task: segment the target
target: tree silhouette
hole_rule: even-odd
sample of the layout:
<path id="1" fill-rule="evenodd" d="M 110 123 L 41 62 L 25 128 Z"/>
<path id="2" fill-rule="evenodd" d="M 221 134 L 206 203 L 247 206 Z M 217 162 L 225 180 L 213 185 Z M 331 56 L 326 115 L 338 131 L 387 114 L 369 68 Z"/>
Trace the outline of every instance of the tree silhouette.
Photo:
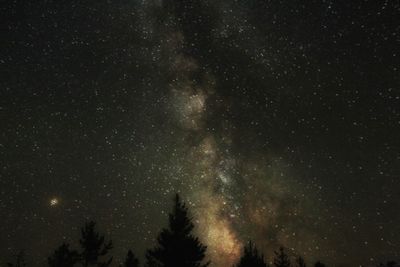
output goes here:
<path id="1" fill-rule="evenodd" d="M 265 263 L 263 254 L 259 254 L 259 252 L 255 245 L 254 246 L 252 242 L 249 242 L 244 248 L 244 252 L 239 261 L 239 263 L 235 266 L 238 267 L 268 267 L 267 263 Z"/>
<path id="2" fill-rule="evenodd" d="M 285 252 L 283 247 L 280 247 L 279 252 L 275 251 L 274 266 L 277 267 L 290 267 L 290 261 L 288 256 Z"/>
<path id="3" fill-rule="evenodd" d="M 314 266 L 317 267 L 325 267 L 327 266 L 319 261 L 317 262 L 316 262 Z"/>
<path id="4" fill-rule="evenodd" d="M 139 267 L 139 260 L 135 257 L 134 253 L 130 250 L 128 252 L 123 266 L 126 267 Z"/>
<path id="5" fill-rule="evenodd" d="M 24 250 L 20 250 L 16 256 L 15 263 L 8 262 L 7 265 L 9 267 L 25 267 L 27 265 L 25 259 L 25 254 Z"/>
<path id="6" fill-rule="evenodd" d="M 48 265 L 51 267 L 71 267 L 75 265 L 79 260 L 79 255 L 77 251 L 69 249 L 69 244 L 65 243 L 63 243 L 59 248 L 55 250 L 53 254 L 48 258 Z"/>
<path id="7" fill-rule="evenodd" d="M 146 265 L 150 267 L 207 267 L 210 262 L 204 263 L 206 247 L 192 233 L 194 226 L 191 219 L 188 214 L 188 210 L 185 204 L 181 202 L 179 195 L 176 193 L 173 210 L 169 215 L 169 222 L 168 229 L 163 228 L 157 239 L 158 243 L 155 248 L 148 250 L 146 254 Z"/>
<path id="8" fill-rule="evenodd" d="M 303 257 L 299 256 L 296 260 L 296 265 L 297 263 L 296 267 L 306 267 L 306 265 L 305 261 Z"/>
<path id="9" fill-rule="evenodd" d="M 95 265 L 103 267 L 109 266 L 112 261 L 112 257 L 105 261 L 100 261 L 100 258 L 106 255 L 113 248 L 111 239 L 108 243 L 105 243 L 105 237 L 96 232 L 95 227 L 96 223 L 90 220 L 81 230 L 81 236 L 80 243 L 82 250 L 81 257 L 82 265 L 86 267 L 90 265 Z"/>

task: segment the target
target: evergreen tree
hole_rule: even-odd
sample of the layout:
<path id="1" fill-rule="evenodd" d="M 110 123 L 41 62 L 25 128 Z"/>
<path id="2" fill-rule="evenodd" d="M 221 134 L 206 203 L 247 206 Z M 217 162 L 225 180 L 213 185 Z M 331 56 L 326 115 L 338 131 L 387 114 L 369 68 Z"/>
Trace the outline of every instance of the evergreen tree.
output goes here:
<path id="1" fill-rule="evenodd" d="M 146 264 L 150 267 L 207 267 L 210 262 L 204 263 L 206 248 L 192 233 L 194 226 L 191 219 L 188 214 L 188 210 L 185 204 L 181 202 L 179 195 L 176 194 L 173 210 L 169 215 L 169 223 L 168 228 L 163 229 L 160 233 L 157 239 L 158 243 L 155 248 L 148 250 L 146 254 Z"/>
<path id="2" fill-rule="evenodd" d="M 79 260 L 79 255 L 77 251 L 71 250 L 69 248 L 69 244 L 63 243 L 58 249 L 54 251 L 54 252 L 48 259 L 48 265 L 51 267 L 71 267 L 75 265 Z"/>
<path id="3" fill-rule="evenodd" d="M 306 264 L 304 258 L 303 259 L 300 255 L 296 260 L 297 267 L 306 267 Z"/>
<path id="4" fill-rule="evenodd" d="M 315 263 L 315 267 L 325 267 L 327 266 L 319 261 Z"/>
<path id="5" fill-rule="evenodd" d="M 244 248 L 244 252 L 238 263 L 236 267 L 268 267 L 267 263 L 265 263 L 263 254 L 259 254 L 258 249 L 251 243 L 253 242 L 249 242 Z"/>
<path id="6" fill-rule="evenodd" d="M 275 251 L 274 266 L 277 267 L 290 267 L 290 261 L 288 256 L 285 252 L 283 247 L 280 247 L 279 252 Z"/>
<path id="7" fill-rule="evenodd" d="M 95 265 L 103 267 L 106 267 L 110 265 L 112 261 L 112 257 L 105 261 L 100 261 L 102 257 L 107 255 L 108 252 L 113 248 L 111 240 L 106 244 L 104 235 L 100 235 L 95 229 L 95 222 L 92 221 L 85 224 L 85 226 L 81 230 L 81 235 L 80 244 L 82 249 L 81 258 L 82 263 L 84 267 L 91 265 Z"/>
<path id="8" fill-rule="evenodd" d="M 128 251 L 128 252 L 123 266 L 126 267 L 139 267 L 139 261 L 135 256 L 131 250 Z"/>

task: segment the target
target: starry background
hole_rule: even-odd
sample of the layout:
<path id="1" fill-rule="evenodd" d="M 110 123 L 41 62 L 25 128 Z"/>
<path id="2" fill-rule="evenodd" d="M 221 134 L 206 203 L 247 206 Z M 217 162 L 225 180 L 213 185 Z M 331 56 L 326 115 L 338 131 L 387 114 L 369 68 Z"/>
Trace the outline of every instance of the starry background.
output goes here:
<path id="1" fill-rule="evenodd" d="M 109 0 L 31 1 L 14 0 L 1 2 L 1 21 L 0 64 L 1 68 L 0 123 L 0 252 L 3 263 L 20 249 L 26 249 L 28 262 L 33 266 L 43 265 L 51 251 L 63 241 L 76 245 L 80 226 L 88 219 L 96 220 L 100 229 L 113 239 L 116 262 L 131 248 L 141 257 L 154 243 L 157 233 L 165 223 L 174 193 L 180 192 L 191 208 L 199 236 L 208 246 L 208 256 L 216 267 L 230 265 L 238 259 L 243 244 L 251 239 L 270 257 L 280 244 L 286 246 L 292 255 L 301 254 L 309 261 L 321 260 L 333 266 L 373 265 L 380 261 L 400 258 L 400 118 L 399 31 L 400 7 L 398 1 L 263 0 L 243 1 L 212 1 L 208 0 L 168 1 Z"/>

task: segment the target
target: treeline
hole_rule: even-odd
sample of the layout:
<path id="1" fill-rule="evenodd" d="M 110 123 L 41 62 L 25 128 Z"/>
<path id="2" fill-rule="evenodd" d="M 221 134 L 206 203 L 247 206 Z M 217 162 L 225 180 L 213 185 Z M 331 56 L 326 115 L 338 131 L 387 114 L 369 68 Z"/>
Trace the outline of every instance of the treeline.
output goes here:
<path id="1" fill-rule="evenodd" d="M 144 265 L 146 267 L 206 267 L 210 265 L 210 261 L 205 261 L 207 248 L 193 233 L 194 225 L 191 218 L 188 213 L 188 209 L 177 194 L 175 198 L 172 212 L 169 215 L 169 223 L 167 228 L 162 229 L 157 238 L 157 244 L 154 248 L 147 250 Z M 105 267 L 111 266 L 114 258 L 110 255 L 113 245 L 111 240 L 106 240 L 105 236 L 101 234 L 97 231 L 95 222 L 91 221 L 86 223 L 81 229 L 81 236 L 79 242 L 79 250 L 71 249 L 69 244 L 63 243 L 48 257 L 47 261 L 49 267 L 77 267 L 81 266 L 86 267 L 92 266 Z M 269 265 L 263 255 L 251 241 L 244 248 L 242 256 L 239 260 L 233 267 L 306 267 L 307 265 L 304 259 L 300 255 L 292 262 L 282 246 L 277 252 L 276 250 L 272 266 Z M 138 259 L 130 249 L 120 267 L 140 267 Z M 8 267 L 23 267 L 27 266 L 22 251 L 16 258 L 14 263 L 8 263 Z M 377 267 L 400 267 L 396 262 L 392 261 L 385 264 L 381 264 Z M 326 267 L 326 265 L 319 261 L 309 266 L 320 267 Z"/>

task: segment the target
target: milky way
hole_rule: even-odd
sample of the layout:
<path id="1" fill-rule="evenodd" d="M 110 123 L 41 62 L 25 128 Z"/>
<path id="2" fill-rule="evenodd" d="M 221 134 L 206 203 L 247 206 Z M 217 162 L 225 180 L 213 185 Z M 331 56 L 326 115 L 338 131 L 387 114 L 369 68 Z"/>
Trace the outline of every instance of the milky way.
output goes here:
<path id="1" fill-rule="evenodd" d="M 170 96 L 168 101 L 169 113 L 174 123 L 183 130 L 182 144 L 185 148 L 181 157 L 186 158 L 180 169 L 178 176 L 187 178 L 183 180 L 185 195 L 192 206 L 202 239 L 208 246 L 210 258 L 215 266 L 231 266 L 239 259 L 244 244 L 253 239 L 265 250 L 273 251 L 278 245 L 288 247 L 294 251 L 300 251 L 294 237 L 298 235 L 301 239 L 311 240 L 312 233 L 292 227 L 303 215 L 294 196 L 289 195 L 289 185 L 285 188 L 284 184 L 293 182 L 285 177 L 278 164 L 271 165 L 268 160 L 277 161 L 274 156 L 256 155 L 257 159 L 246 161 L 232 153 L 232 139 L 229 125 L 225 125 L 224 133 L 216 133 L 206 125 L 211 111 L 207 109 L 218 101 L 222 108 L 229 108 L 228 100 L 217 96 L 218 81 L 207 68 L 200 65 L 194 58 L 187 55 L 183 52 L 186 44 L 185 37 L 181 31 L 169 31 L 164 29 L 166 49 L 169 53 L 167 65 L 170 73 L 170 79 L 169 84 Z M 274 238 L 267 239 L 268 233 L 274 232 Z M 268 165 L 272 172 L 268 172 L 263 166 Z M 252 229 L 242 230 L 250 223 Z M 200 75 L 199 79 L 193 80 L 194 75 Z M 224 118 L 218 118 L 222 123 Z"/>
<path id="2" fill-rule="evenodd" d="M 258 159 L 253 162 L 252 170 L 230 152 L 232 141 L 228 132 L 219 137 L 218 142 L 216 135 L 206 128 L 209 100 L 215 92 L 219 82 L 205 71 L 203 80 L 197 82 L 192 80 L 193 74 L 201 68 L 194 59 L 183 54 L 179 49 L 184 43 L 184 38 L 180 32 L 170 34 L 174 47 L 168 47 L 172 52 L 171 70 L 172 74 L 169 84 L 171 92 L 169 102 L 171 115 L 176 124 L 183 129 L 184 135 L 182 139 L 186 147 L 182 156 L 186 159 L 178 176 L 188 177 L 183 182 L 185 195 L 190 202 L 203 240 L 208 245 L 210 258 L 216 266 L 229 266 L 235 263 L 241 255 L 243 243 L 248 242 L 250 238 L 257 239 L 260 246 L 267 246 L 270 241 L 256 238 L 264 231 L 269 231 L 277 217 L 290 212 L 289 208 L 281 206 L 281 202 L 288 201 L 288 197 L 275 181 L 271 180 L 271 175 L 258 171 L 259 165 L 268 162 Z M 257 227 L 253 237 L 245 231 L 240 231 L 248 219 Z M 286 243 L 287 238 L 284 234 L 268 246 L 276 245 L 290 245 Z M 265 199 L 256 199 L 267 192 Z M 240 177 L 246 177 L 245 180 L 240 181 Z M 254 193 L 255 189 L 263 193 Z M 285 221 L 286 228 L 289 221 Z M 295 209 L 294 204 L 290 208 Z M 194 141 L 190 142 L 191 137 Z"/>

